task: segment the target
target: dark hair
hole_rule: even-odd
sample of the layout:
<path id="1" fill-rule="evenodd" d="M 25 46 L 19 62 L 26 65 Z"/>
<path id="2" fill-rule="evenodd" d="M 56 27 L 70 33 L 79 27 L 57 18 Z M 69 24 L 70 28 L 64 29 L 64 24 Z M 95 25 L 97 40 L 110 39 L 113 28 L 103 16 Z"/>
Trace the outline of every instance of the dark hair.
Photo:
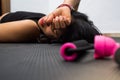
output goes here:
<path id="1" fill-rule="evenodd" d="M 83 13 L 78 12 L 74 11 L 71 12 L 72 16 L 72 20 L 71 24 L 67 27 L 65 33 L 60 37 L 59 41 L 63 43 L 66 42 L 70 42 L 78 40 L 85 40 L 89 42 L 89 43 L 93 43 L 94 41 L 94 36 L 97 35 L 101 35 L 101 34 L 97 28 L 93 23 L 93 22 L 88 19 L 88 16 Z"/>

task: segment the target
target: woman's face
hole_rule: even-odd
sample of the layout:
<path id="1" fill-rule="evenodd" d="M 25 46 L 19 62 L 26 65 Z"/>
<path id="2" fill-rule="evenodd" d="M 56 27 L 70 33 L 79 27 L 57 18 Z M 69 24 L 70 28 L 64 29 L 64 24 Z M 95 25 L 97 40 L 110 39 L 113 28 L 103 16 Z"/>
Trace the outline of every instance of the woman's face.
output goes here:
<path id="1" fill-rule="evenodd" d="M 46 26 L 42 27 L 44 26 L 40 26 L 41 29 L 46 36 L 50 38 L 55 39 L 59 38 L 62 34 L 62 31 L 58 29 L 54 29 L 52 25 L 48 25 L 50 26 L 47 25 Z"/>
<path id="2" fill-rule="evenodd" d="M 43 19 L 43 21 L 41 20 L 38 21 L 38 24 L 41 29 L 44 33 L 44 34 L 50 38 L 57 39 L 65 32 L 65 29 L 67 25 L 66 26 L 66 22 L 63 17 L 59 16 L 61 17 L 55 17 L 57 18 L 53 19 L 53 22 L 51 24 L 47 25 Z M 43 24 L 45 25 L 40 25 Z"/>

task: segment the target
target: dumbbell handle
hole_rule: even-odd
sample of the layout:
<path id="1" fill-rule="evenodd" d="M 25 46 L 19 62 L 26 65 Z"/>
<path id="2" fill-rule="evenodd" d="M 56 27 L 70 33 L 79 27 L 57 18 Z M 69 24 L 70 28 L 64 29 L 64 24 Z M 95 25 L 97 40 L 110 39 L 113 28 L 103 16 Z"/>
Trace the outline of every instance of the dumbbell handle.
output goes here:
<path id="1" fill-rule="evenodd" d="M 79 47 L 76 49 L 69 48 L 65 50 L 67 51 L 65 52 L 70 53 L 83 51 L 90 49 L 94 49 L 94 45 L 92 44 L 88 45 L 90 46 L 80 47 L 79 49 Z"/>

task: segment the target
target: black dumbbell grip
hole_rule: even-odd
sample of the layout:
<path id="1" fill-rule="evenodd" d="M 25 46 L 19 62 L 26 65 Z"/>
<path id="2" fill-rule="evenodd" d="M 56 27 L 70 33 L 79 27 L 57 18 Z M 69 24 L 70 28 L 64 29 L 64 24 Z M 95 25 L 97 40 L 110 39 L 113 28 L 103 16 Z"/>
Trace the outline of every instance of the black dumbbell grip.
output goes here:
<path id="1" fill-rule="evenodd" d="M 120 48 L 118 48 L 115 53 L 114 58 L 114 59 L 116 62 L 117 63 L 120 65 Z"/>
<path id="2" fill-rule="evenodd" d="M 65 50 L 67 51 L 65 52 L 69 53 L 78 52 L 87 50 L 92 49 L 94 49 L 94 45 L 92 44 L 87 45 L 89 46 L 80 47 L 79 49 L 79 47 L 76 49 L 69 48 Z"/>

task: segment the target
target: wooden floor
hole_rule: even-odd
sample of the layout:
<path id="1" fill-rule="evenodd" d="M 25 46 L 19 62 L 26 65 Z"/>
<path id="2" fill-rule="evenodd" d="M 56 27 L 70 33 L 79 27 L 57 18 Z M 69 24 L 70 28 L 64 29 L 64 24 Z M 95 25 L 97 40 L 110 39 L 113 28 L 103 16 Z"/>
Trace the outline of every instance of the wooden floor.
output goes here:
<path id="1" fill-rule="evenodd" d="M 110 37 L 120 37 L 120 33 L 104 33 L 102 34 Z"/>

